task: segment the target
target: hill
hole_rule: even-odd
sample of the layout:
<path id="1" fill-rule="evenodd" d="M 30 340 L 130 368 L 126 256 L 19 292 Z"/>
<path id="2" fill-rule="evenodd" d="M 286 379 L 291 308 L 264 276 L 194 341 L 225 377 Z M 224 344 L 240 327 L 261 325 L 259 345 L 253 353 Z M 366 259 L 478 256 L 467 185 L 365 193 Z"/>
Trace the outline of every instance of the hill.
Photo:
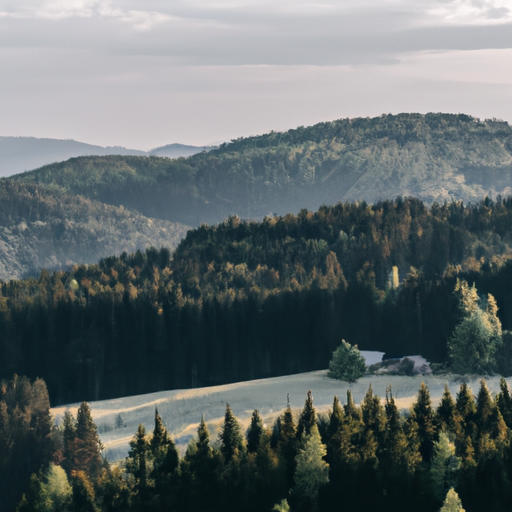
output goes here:
<path id="1" fill-rule="evenodd" d="M 83 143 L 73 140 L 63 140 L 46 138 L 24 137 L 8 137 L 2 136 L 0 140 L 0 177 L 9 176 L 55 162 L 59 162 L 74 157 L 88 155 L 155 155 L 163 157 L 177 158 L 192 155 L 201 151 L 211 149 L 208 147 L 201 147 L 179 144 L 171 144 L 153 149 L 148 152 L 116 146 L 112 147 L 105 147 Z"/>
<path id="2" fill-rule="evenodd" d="M 243 218 L 260 219 L 269 214 L 284 214 L 305 208 L 314 210 L 323 204 L 334 204 L 340 201 L 362 200 L 371 202 L 403 195 L 415 196 L 429 203 L 456 200 L 475 202 L 486 196 L 507 195 L 511 193 L 512 165 L 512 128 L 505 122 L 494 120 L 482 121 L 464 114 L 399 114 L 369 118 L 343 119 L 314 126 L 235 140 L 214 150 L 175 160 L 129 156 L 89 157 L 76 158 L 16 176 L 14 180 L 49 186 L 67 193 L 80 194 L 110 204 L 128 206 L 148 216 L 198 225 L 202 222 L 215 223 L 235 214 Z"/>
<path id="3" fill-rule="evenodd" d="M 158 219 L 150 219 L 138 213 L 124 208 L 107 205 L 80 196 L 68 196 L 56 191 L 49 191 L 43 188 L 2 179 L 0 185 L 0 280 L 16 279 L 38 272 L 43 268 L 64 268 L 72 264 L 94 262 L 100 257 L 143 249 L 150 245 L 175 247 L 187 230 L 187 226 Z"/>

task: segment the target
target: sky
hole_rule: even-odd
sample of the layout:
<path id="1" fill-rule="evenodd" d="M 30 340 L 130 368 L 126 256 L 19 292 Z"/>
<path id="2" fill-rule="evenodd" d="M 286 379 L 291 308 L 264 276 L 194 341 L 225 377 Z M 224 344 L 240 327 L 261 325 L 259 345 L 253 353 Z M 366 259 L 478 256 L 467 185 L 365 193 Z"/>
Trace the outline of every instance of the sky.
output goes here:
<path id="1" fill-rule="evenodd" d="M 322 2 L 299 0 L 0 0 L 0 135 L 69 139 L 105 146 L 116 145 L 145 150 L 173 142 L 202 145 L 336 119 L 406 112 L 461 112 L 485 119 L 496 117 L 512 123 L 512 0 L 326 0 Z"/>

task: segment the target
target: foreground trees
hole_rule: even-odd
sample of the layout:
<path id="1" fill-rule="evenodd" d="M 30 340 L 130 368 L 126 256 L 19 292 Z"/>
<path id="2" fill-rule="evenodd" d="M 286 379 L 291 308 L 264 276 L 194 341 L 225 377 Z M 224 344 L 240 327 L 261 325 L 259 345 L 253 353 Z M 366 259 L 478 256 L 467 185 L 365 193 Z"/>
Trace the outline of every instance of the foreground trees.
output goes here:
<path id="1" fill-rule="evenodd" d="M 500 392 L 494 399 L 483 379 L 475 397 L 466 384 L 461 384 L 455 400 L 447 387 L 437 410 L 432 405 L 428 387 L 422 384 L 408 415 L 399 413 L 390 387 L 383 402 L 369 387 L 360 405 L 356 405 L 349 390 L 345 405 L 335 396 L 329 415 L 317 414 L 310 390 L 301 411 L 293 411 L 289 406 L 267 427 L 258 411 L 254 411 L 245 436 L 232 408 L 228 405 L 216 439 L 212 441 L 206 421 L 203 417 L 182 458 L 156 409 L 152 432 L 140 425 L 130 443 L 130 452 L 125 460 L 111 466 L 101 459 L 101 446 L 88 404 L 82 402 L 75 418 L 68 410 L 59 429 L 51 428 L 48 402 L 44 398 L 44 383 L 33 384 L 21 377 L 3 385 L 2 416 L 3 481 L 2 511 L 123 512 L 218 512 L 229 510 L 244 512 L 281 511 L 302 512 L 325 512 L 339 509 L 342 494 L 344 511 L 374 510 L 400 512 L 410 511 L 412 502 L 417 512 L 456 511 L 480 512 L 484 510 L 508 512 L 512 496 L 512 433 L 504 418 L 510 419 L 510 390 L 505 380 L 500 382 Z M 17 445 L 9 442 L 10 407 L 21 415 L 20 404 L 25 402 L 40 413 L 32 417 L 25 405 L 23 411 L 33 419 L 33 430 L 42 433 L 42 437 L 17 438 Z M 37 454 L 46 454 L 21 481 L 14 470 L 33 462 L 28 446 Z M 6 471 L 8 462 L 12 472 Z"/>

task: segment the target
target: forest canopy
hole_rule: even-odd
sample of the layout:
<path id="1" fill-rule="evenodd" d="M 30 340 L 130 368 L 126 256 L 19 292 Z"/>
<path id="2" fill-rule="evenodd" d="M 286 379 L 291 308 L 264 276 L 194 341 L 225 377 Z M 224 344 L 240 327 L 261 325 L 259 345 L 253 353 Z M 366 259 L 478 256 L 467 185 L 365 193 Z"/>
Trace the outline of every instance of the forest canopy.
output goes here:
<path id="1" fill-rule="evenodd" d="M 0 284 L 0 348 L 6 356 L 0 360 L 0 375 L 7 377 L 15 373 L 45 377 L 51 397 L 56 404 L 137 394 L 164 389 L 219 384 L 326 368 L 334 350 L 342 338 L 364 350 L 380 350 L 392 357 L 418 353 L 439 364 L 449 362 L 449 341 L 462 318 L 455 290 L 457 279 L 473 284 L 483 297 L 491 293 L 497 304 L 496 314 L 502 326 L 503 354 L 512 352 L 508 331 L 512 326 L 512 264 L 509 260 L 511 243 L 512 199 L 485 200 L 469 207 L 457 202 L 428 207 L 416 198 L 401 198 L 369 205 L 365 203 L 342 203 L 313 212 L 303 210 L 297 215 L 267 217 L 261 222 L 248 222 L 232 216 L 221 224 L 191 230 L 173 254 L 165 247 L 108 257 L 93 265 L 76 265 L 67 271 L 43 272 L 36 278 Z M 399 287 L 392 280 L 394 266 L 398 269 Z"/>

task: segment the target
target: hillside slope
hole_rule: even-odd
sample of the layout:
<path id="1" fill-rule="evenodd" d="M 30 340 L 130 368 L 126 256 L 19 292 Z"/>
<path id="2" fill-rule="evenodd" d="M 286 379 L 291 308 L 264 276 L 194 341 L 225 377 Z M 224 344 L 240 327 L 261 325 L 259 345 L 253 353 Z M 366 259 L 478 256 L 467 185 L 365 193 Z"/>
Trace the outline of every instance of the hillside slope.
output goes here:
<path id="1" fill-rule="evenodd" d="M 153 157 L 92 157 L 76 158 L 16 176 L 14 180 L 45 185 L 70 193 L 79 194 L 111 204 L 128 206 L 150 216 L 197 225 L 202 222 L 216 223 L 233 214 L 246 218 L 261 218 L 269 214 L 297 213 L 301 208 L 316 209 L 321 205 L 361 199 L 370 202 L 402 195 L 413 195 L 427 202 L 451 200 L 474 202 L 488 195 L 509 195 L 512 176 L 512 128 L 503 121 L 483 121 L 461 114 L 399 114 L 374 118 L 344 119 L 281 133 L 273 132 L 261 136 L 238 139 L 209 152 L 200 153 L 185 159 L 170 160 Z"/>
<path id="2" fill-rule="evenodd" d="M 68 196 L 56 191 L 51 192 L 41 187 L 17 183 L 4 179 L 0 183 L 0 280 L 16 279 L 44 268 L 61 268 L 71 264 L 95 262 L 101 257 L 143 249 L 150 245 L 175 247 L 188 230 L 187 226 L 158 219 L 151 219 L 122 207 L 115 207 L 77 196 Z"/>
<path id="3" fill-rule="evenodd" d="M 416 399 L 422 381 L 428 385 L 434 405 L 438 404 L 444 391 L 444 387 L 447 383 L 454 397 L 461 384 L 451 376 L 380 376 L 368 375 L 352 384 L 327 378 L 325 370 L 300 374 L 196 389 L 167 391 L 90 403 L 92 415 L 99 429 L 106 456 L 109 460 L 118 460 L 127 456 L 130 441 L 137 430 L 138 424 L 144 424 L 147 431 L 152 432 L 154 425 L 155 406 L 183 453 L 190 438 L 195 437 L 198 424 L 202 416 L 207 420 L 213 442 L 217 439 L 218 432 L 224 418 L 226 403 L 230 404 L 235 415 L 242 422 L 244 429 L 248 427 L 253 409 L 258 409 L 266 424 L 270 426 L 286 405 L 288 394 L 291 406 L 296 412 L 303 407 L 308 390 L 312 391 L 317 412 L 327 413 L 336 394 L 344 404 L 347 390 L 351 389 L 355 402 L 360 404 L 370 384 L 376 396 L 385 397 L 387 387 L 391 385 L 398 409 L 408 409 Z M 488 388 L 493 392 L 499 391 L 499 376 L 487 379 Z M 60 422 L 67 406 L 51 409 L 56 421 Z M 474 390 L 478 390 L 480 380 L 476 376 L 467 383 Z M 116 429 L 116 418 L 120 415 L 121 421 Z M 76 414 L 77 404 L 69 408 Z M 510 384 L 512 379 L 507 379 Z"/>

